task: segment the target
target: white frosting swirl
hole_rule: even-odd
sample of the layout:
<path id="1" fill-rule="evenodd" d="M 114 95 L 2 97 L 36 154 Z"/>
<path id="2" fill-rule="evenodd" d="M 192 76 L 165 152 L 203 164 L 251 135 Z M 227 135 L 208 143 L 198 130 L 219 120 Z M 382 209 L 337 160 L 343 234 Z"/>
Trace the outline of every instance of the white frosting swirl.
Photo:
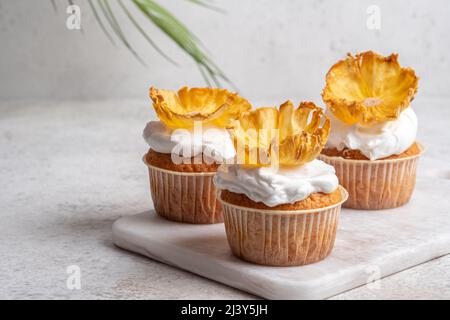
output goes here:
<path id="1" fill-rule="evenodd" d="M 272 167 L 246 168 L 238 164 L 226 165 L 220 166 L 218 171 L 214 178 L 214 183 L 218 189 L 225 189 L 235 193 L 244 194 L 253 201 L 258 202 L 262 202 L 266 205 L 271 207 L 282 204 L 294 203 L 307 198 L 310 194 L 318 192 L 329 193 L 335 191 L 339 183 L 333 167 L 319 160 L 314 160 L 300 167 L 290 168 L 276 168 Z"/>
<path id="2" fill-rule="evenodd" d="M 214 127 L 207 127 L 188 129 L 178 129 L 172 130 L 160 121 L 150 121 L 146 126 L 143 132 L 143 137 L 149 145 L 151 149 L 161 153 L 171 154 L 175 154 L 185 158 L 190 158 L 201 154 L 205 155 L 208 159 L 212 159 L 220 163 L 235 156 L 235 151 L 233 143 L 226 129 Z"/>
<path id="3" fill-rule="evenodd" d="M 415 112 L 409 107 L 403 111 L 397 119 L 393 121 L 389 121 L 369 127 L 363 127 L 357 124 L 353 125 L 348 125 L 337 119 L 329 111 L 327 113 L 331 121 L 331 132 L 326 145 L 327 148 L 337 148 L 339 151 L 345 148 L 358 150 L 364 155 L 371 160 L 376 160 L 404 152 L 413 144 L 416 138 L 418 125 Z"/>

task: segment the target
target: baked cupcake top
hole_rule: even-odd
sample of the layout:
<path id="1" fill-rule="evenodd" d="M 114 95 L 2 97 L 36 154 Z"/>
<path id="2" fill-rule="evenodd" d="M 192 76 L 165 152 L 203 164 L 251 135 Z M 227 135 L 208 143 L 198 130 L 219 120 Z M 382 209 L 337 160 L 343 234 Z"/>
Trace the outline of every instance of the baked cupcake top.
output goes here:
<path id="1" fill-rule="evenodd" d="M 232 120 L 238 118 L 241 112 L 249 110 L 251 106 L 249 102 L 236 94 L 223 89 L 199 88 L 191 88 L 183 87 L 178 92 L 157 89 L 150 87 L 150 95 L 154 109 L 160 121 L 152 121 L 147 124 L 143 132 L 143 136 L 153 151 L 179 156 L 185 160 L 201 154 L 210 160 L 212 159 L 220 163 L 236 156 L 232 141 L 226 128 Z"/>
<path id="2" fill-rule="evenodd" d="M 371 161 L 402 153 L 408 149 L 415 141 L 417 133 L 417 118 L 410 105 L 417 91 L 418 85 L 418 78 L 412 68 L 401 68 L 398 62 L 398 55 L 394 54 L 384 57 L 371 51 L 367 51 L 353 56 L 349 54 L 347 58 L 338 62 L 331 67 L 326 77 L 326 85 L 322 93 L 323 99 L 328 108 L 327 113 L 331 121 L 331 134 L 327 143 L 326 148 L 358 150 Z"/>
<path id="3" fill-rule="evenodd" d="M 337 189 L 338 183 L 334 168 L 316 159 L 326 142 L 330 127 L 330 122 L 321 109 L 310 102 L 302 102 L 296 110 L 291 102 L 287 101 L 279 109 L 271 107 L 260 108 L 252 111 L 242 113 L 238 119 L 231 122 L 229 129 L 236 151 L 236 163 L 222 165 L 218 170 L 213 182 L 218 188 L 245 195 L 254 202 L 261 202 L 270 207 L 297 202 L 305 199 L 310 195 L 317 192 L 330 193 Z"/>

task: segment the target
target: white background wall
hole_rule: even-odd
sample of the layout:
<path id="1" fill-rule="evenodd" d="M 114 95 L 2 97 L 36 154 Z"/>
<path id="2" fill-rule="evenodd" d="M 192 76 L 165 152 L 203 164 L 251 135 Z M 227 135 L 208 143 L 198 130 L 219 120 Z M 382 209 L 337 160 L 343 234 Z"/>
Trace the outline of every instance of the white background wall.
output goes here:
<path id="1" fill-rule="evenodd" d="M 236 84 L 243 95 L 253 101 L 281 102 L 286 99 L 311 99 L 318 102 L 324 83 L 324 77 L 330 66 L 347 53 L 371 49 L 384 54 L 399 52 L 401 64 L 413 67 L 421 78 L 419 96 L 424 97 L 450 97 L 450 1 L 398 0 L 313 0 L 302 1 L 276 0 L 238 0 L 214 1 L 216 5 L 227 11 L 226 15 L 196 6 L 184 0 L 159 0 L 189 27 L 206 45 L 213 58 Z M 178 67 L 171 65 L 154 51 L 133 28 L 122 14 L 120 18 L 131 42 L 149 65 L 145 68 L 121 45 L 114 47 L 101 31 L 90 10 L 86 0 L 74 0 L 81 7 L 83 33 L 65 28 L 67 1 L 57 0 L 59 10 L 55 14 L 49 0 L 0 0 L 0 100 L 23 99 L 110 99 L 129 98 L 146 99 L 148 86 L 153 85 L 164 88 L 177 88 L 183 85 L 200 86 L 205 85 L 194 63 L 155 27 L 142 20 L 148 31 L 164 50 L 179 63 Z M 366 27 L 367 7 L 374 4 L 381 8 L 381 31 L 370 30 Z"/>

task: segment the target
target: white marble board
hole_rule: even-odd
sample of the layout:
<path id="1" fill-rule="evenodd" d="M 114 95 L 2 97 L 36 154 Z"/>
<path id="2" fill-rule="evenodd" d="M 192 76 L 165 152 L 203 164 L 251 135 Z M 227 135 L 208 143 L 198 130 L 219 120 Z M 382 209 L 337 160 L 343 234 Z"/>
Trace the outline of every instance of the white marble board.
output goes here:
<path id="1" fill-rule="evenodd" d="M 412 199 L 409 204 L 400 208 L 380 211 L 362 211 L 343 209 L 341 216 L 334 250 L 328 258 L 318 263 L 300 267 L 269 267 L 250 264 L 232 256 L 228 246 L 223 225 L 193 225 L 177 223 L 165 220 L 156 215 L 153 210 L 135 215 L 122 217 L 113 224 L 113 240 L 117 246 L 146 256 L 262 297 L 272 299 L 319 299 L 326 298 L 365 284 L 376 277 L 384 277 L 422 263 L 450 252 L 450 198 L 448 193 L 450 184 L 449 180 L 419 179 Z"/>

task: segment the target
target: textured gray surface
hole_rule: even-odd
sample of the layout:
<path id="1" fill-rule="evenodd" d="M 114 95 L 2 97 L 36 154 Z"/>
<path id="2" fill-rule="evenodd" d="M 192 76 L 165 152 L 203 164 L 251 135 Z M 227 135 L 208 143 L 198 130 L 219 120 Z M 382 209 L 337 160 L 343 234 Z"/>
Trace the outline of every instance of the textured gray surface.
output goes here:
<path id="1" fill-rule="evenodd" d="M 145 211 L 150 205 L 146 168 L 140 160 L 147 147 L 141 138 L 141 130 L 150 116 L 148 103 L 132 101 L 115 102 L 55 103 L 18 102 L 0 104 L 0 235 L 0 298 L 192 298 L 199 299 L 222 298 L 252 298 L 252 296 L 222 285 L 127 252 L 114 247 L 111 240 L 111 225 L 118 217 Z M 378 287 L 362 287 L 335 297 L 339 299 L 388 298 L 450 298 L 450 257 L 447 256 L 381 280 Z M 422 160 L 436 169 L 427 173 L 427 177 L 438 179 L 450 179 L 450 151 L 448 127 L 450 112 L 447 100 L 423 100 L 418 98 L 414 105 L 419 117 L 419 139 L 428 149 Z M 77 264 L 81 269 L 81 290 L 69 290 L 66 286 L 66 267 Z"/>

